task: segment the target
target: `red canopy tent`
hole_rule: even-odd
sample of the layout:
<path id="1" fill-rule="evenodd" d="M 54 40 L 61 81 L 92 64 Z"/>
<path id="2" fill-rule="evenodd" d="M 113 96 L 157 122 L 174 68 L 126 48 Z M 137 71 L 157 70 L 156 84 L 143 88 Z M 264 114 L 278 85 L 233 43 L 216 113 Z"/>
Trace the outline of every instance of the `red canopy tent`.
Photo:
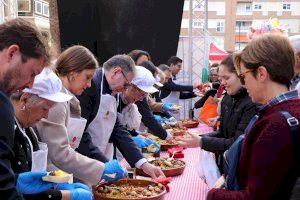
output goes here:
<path id="1" fill-rule="evenodd" d="M 209 60 L 217 61 L 221 61 L 226 58 L 229 54 L 229 53 L 220 49 L 213 43 L 210 44 L 210 49 Z"/>

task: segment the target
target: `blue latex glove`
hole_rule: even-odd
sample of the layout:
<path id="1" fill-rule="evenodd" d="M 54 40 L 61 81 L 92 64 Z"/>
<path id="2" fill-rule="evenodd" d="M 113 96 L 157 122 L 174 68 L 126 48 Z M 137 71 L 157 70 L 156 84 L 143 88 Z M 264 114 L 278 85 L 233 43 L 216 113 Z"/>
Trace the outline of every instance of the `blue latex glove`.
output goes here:
<path id="1" fill-rule="evenodd" d="M 80 183 L 75 183 L 71 184 L 67 183 L 58 183 L 56 189 L 59 190 L 73 190 L 79 188 L 85 189 L 86 190 L 90 190 L 90 189 L 87 185 Z"/>
<path id="2" fill-rule="evenodd" d="M 145 138 L 144 138 L 137 136 L 136 137 L 132 137 L 133 140 L 137 146 L 137 147 L 141 149 L 141 148 L 146 147 L 148 146 L 146 142 L 145 143 Z"/>
<path id="3" fill-rule="evenodd" d="M 159 148 L 160 148 L 159 144 L 148 138 L 145 138 L 145 142 L 147 146 L 147 147 L 152 144 L 156 147 Z"/>
<path id="4" fill-rule="evenodd" d="M 106 162 L 105 165 L 104 171 L 102 175 L 101 179 L 103 179 L 108 182 L 116 181 L 126 176 L 127 176 L 127 172 L 120 164 L 117 160 L 111 160 L 113 161 Z M 112 174 L 117 174 L 113 177 L 110 177 L 105 174 L 111 175 Z"/>
<path id="5" fill-rule="evenodd" d="M 174 109 L 173 108 L 173 104 L 171 103 L 163 103 L 162 107 L 163 111 L 173 111 Z"/>
<path id="6" fill-rule="evenodd" d="M 136 144 L 138 148 L 148 147 L 149 145 L 153 144 L 157 147 L 159 147 L 159 145 L 155 142 L 152 140 L 148 138 L 145 138 L 138 136 L 134 137 L 132 137 L 133 140 Z"/>
<path id="7" fill-rule="evenodd" d="M 17 187 L 20 192 L 24 194 L 34 194 L 42 192 L 47 190 L 53 187 L 55 185 L 52 183 L 43 181 L 42 178 L 42 177 L 47 175 L 47 172 L 45 171 L 37 171 L 35 172 L 28 172 L 20 173 L 17 180 Z"/>
<path id="8" fill-rule="evenodd" d="M 173 117 L 169 117 L 171 118 L 163 118 L 164 121 L 171 122 L 177 122 L 177 120 Z"/>
<path id="9" fill-rule="evenodd" d="M 160 147 L 160 145 L 152 140 L 148 138 L 145 138 L 145 142 L 147 145 L 147 147 L 152 144 L 155 146 L 156 150 L 155 152 L 159 151 Z"/>
<path id="10" fill-rule="evenodd" d="M 153 115 L 156 121 L 160 123 L 164 122 L 163 121 L 161 116 L 159 115 Z"/>
<path id="11" fill-rule="evenodd" d="M 70 200 L 92 200 L 92 195 L 91 191 L 80 188 L 76 188 L 78 189 L 70 190 Z"/>

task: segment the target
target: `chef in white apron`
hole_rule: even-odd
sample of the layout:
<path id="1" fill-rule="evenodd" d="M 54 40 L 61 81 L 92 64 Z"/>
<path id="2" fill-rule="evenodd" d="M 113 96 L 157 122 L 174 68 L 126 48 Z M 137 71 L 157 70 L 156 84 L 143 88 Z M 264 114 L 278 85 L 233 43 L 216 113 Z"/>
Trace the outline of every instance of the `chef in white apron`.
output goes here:
<path id="1" fill-rule="evenodd" d="M 198 84 L 196 83 L 193 85 L 179 85 L 178 81 L 176 78 L 176 74 L 177 76 L 182 67 L 182 60 L 175 56 L 171 56 L 173 57 L 170 57 L 167 63 L 168 63 L 169 69 L 171 73 L 172 77 L 164 86 L 161 90 L 166 90 L 167 87 L 167 92 L 171 92 L 166 96 L 163 96 L 166 91 L 161 91 L 162 102 L 165 103 L 171 103 L 179 105 L 179 101 L 181 92 L 185 92 L 190 93 L 185 99 L 188 98 L 192 98 L 197 96 L 193 94 L 193 89 L 197 87 Z M 171 115 L 175 117 L 178 121 L 181 118 L 180 113 L 175 114 L 171 112 Z"/>
<path id="2" fill-rule="evenodd" d="M 20 139 L 20 146 L 16 157 L 20 156 L 20 160 L 18 161 L 17 165 L 28 165 L 28 163 L 31 163 L 31 167 L 30 171 L 45 171 L 47 167 L 47 159 L 48 151 L 47 144 L 43 143 L 39 141 L 34 129 L 30 127 L 33 127 L 35 123 L 48 115 L 48 111 L 54 104 L 58 102 L 62 102 L 70 100 L 72 96 L 60 93 L 51 94 L 51 90 L 43 90 L 46 83 L 51 85 L 51 81 L 47 82 L 42 80 L 37 77 L 34 82 L 32 89 L 24 89 L 23 93 L 21 92 L 12 95 L 11 99 L 15 112 L 15 119 L 16 125 L 15 127 L 17 138 Z M 47 69 L 42 71 L 41 76 L 47 76 L 48 72 Z M 25 155 L 31 155 L 31 160 L 27 156 L 27 161 L 23 160 Z M 18 169 L 26 169 L 26 167 L 21 167 Z M 26 134 L 25 128 L 28 128 Z"/>
<path id="3" fill-rule="evenodd" d="M 138 110 L 138 108 L 135 102 L 143 100 L 148 94 L 153 93 L 159 91 L 153 86 L 156 80 L 153 76 L 150 71 L 143 67 L 136 66 L 136 75 L 133 81 L 131 86 L 127 88 L 127 90 L 120 95 L 120 99 L 121 103 L 119 104 L 118 113 L 118 119 L 122 125 L 126 127 L 130 131 L 135 130 L 138 134 L 138 130 L 141 125 L 141 121 L 142 117 Z M 118 159 L 123 158 L 118 150 L 116 154 Z"/>
<path id="4" fill-rule="evenodd" d="M 68 139 L 70 146 L 74 149 L 76 149 L 78 147 L 82 137 L 87 121 L 87 120 L 81 117 L 79 118 L 74 118 L 70 116 L 71 110 L 70 105 L 71 107 L 71 102 L 68 102 L 68 120 L 67 129 Z M 71 99 L 74 100 L 76 99 Z"/>
<path id="5" fill-rule="evenodd" d="M 32 126 L 42 118 L 47 116 L 49 110 L 55 103 L 55 99 L 48 100 L 47 97 L 39 97 L 39 93 L 31 94 L 29 90 L 28 93 L 23 93 L 13 94 L 11 98 L 15 113 L 15 133 L 13 150 L 15 157 L 11 165 L 14 172 L 20 174 L 20 176 L 25 174 L 33 176 L 34 172 L 46 175 L 47 161 L 48 151 L 47 144 L 40 142 L 36 134 L 36 132 Z M 68 198 L 75 191 L 61 191 L 64 190 L 70 190 L 74 185 L 64 184 L 61 188 L 57 187 L 55 190 L 45 189 L 43 192 L 43 188 L 38 194 L 30 194 L 26 193 L 26 198 L 35 199 L 46 199 L 44 198 L 63 199 Z M 41 184 L 37 186 L 31 182 L 26 186 L 27 190 L 31 187 L 36 188 L 32 190 L 35 190 L 39 187 L 41 188 L 44 186 Z M 89 196 L 89 191 L 80 190 L 80 194 Z M 88 187 L 82 184 L 80 185 L 76 184 L 76 186 L 83 187 L 84 190 Z M 64 96 L 66 101 L 73 97 Z M 87 198 L 79 198 L 83 200 Z M 51 188 L 51 185 L 46 188 Z M 33 86 L 35 90 L 35 83 Z"/>
<path id="6" fill-rule="evenodd" d="M 29 128 L 29 130 L 36 141 L 37 141 L 39 150 L 35 151 L 34 150 L 33 145 L 30 139 L 27 135 L 24 128 L 22 128 L 17 119 L 15 119 L 16 125 L 15 129 L 19 129 L 25 141 L 26 145 L 25 147 L 27 151 L 30 151 L 31 157 L 31 171 L 45 171 L 47 167 L 47 157 L 48 151 L 47 144 L 40 142 L 39 142 L 34 130 L 32 129 L 34 128 Z M 19 159 L 18 164 L 20 164 L 23 162 L 20 160 Z"/>
<path id="7" fill-rule="evenodd" d="M 91 122 L 89 123 L 84 135 L 85 138 L 87 134 L 89 134 L 93 144 L 98 147 L 101 152 L 109 159 L 112 159 L 114 151 L 113 144 L 121 151 L 129 164 L 133 167 L 141 168 L 145 172 L 155 178 L 158 176 L 163 175 L 162 171 L 149 163 L 147 161 L 136 146 L 129 133 L 120 123 L 117 119 L 118 92 L 123 92 L 127 87 L 131 86 L 131 82 L 134 77 L 135 68 L 133 60 L 129 56 L 123 55 L 116 55 L 103 64 L 103 69 L 97 69 L 92 81 L 92 85 L 88 92 L 85 92 L 77 98 L 81 101 L 82 113 L 86 113 L 85 114 Z M 81 151 L 89 151 L 87 144 L 85 149 Z M 128 70 L 129 66 L 131 66 L 132 70 Z M 86 137 L 83 141 L 88 141 Z M 80 144 L 81 147 L 86 144 Z"/>
<path id="8" fill-rule="evenodd" d="M 98 64 L 92 53 L 86 48 L 79 45 L 75 45 L 65 50 L 58 58 L 55 65 L 56 78 L 63 83 L 63 87 L 57 89 L 63 94 L 71 94 L 73 98 L 67 102 L 58 103 L 49 110 L 48 116 L 38 122 L 36 125 L 40 139 L 48 145 L 48 164 L 47 169 L 52 170 L 54 166 L 68 173 L 73 174 L 74 178 L 78 179 L 89 185 L 94 185 L 103 179 L 107 181 L 117 180 L 125 176 L 126 172 L 118 162 L 108 162 L 96 146 L 89 142 L 89 147 L 93 148 L 94 152 L 80 152 L 76 150 L 81 148 L 81 143 L 87 144 L 83 132 L 83 128 L 86 123 L 84 119 L 80 119 L 81 116 L 91 122 L 92 120 L 84 115 L 79 100 L 75 97 L 80 95 L 91 88 L 91 81 L 97 69 Z M 106 175 L 108 174 L 116 174 L 112 177 Z M 102 155 L 103 161 L 101 159 L 99 155 Z M 92 156 L 98 154 L 96 158 Z"/>
<path id="9" fill-rule="evenodd" d="M 171 103 L 177 105 L 179 105 L 180 93 L 180 91 L 171 91 L 169 95 L 166 97 L 162 99 L 162 103 Z M 171 112 L 173 113 L 169 113 L 177 120 L 180 120 L 181 119 L 180 114 L 180 112 L 175 113 Z M 173 82 L 177 84 L 178 80 L 173 78 L 172 77 Z"/>
<path id="10" fill-rule="evenodd" d="M 89 125 L 87 129 L 87 130 L 90 134 L 93 142 L 100 150 L 109 160 L 112 160 L 114 151 L 113 144 L 108 142 L 110 138 L 116 122 L 117 116 L 117 107 L 118 103 L 117 99 L 120 99 L 108 94 L 103 94 L 103 82 L 102 80 L 101 83 L 101 90 L 100 105 L 97 114 L 94 119 Z M 104 69 L 102 69 L 102 79 L 103 81 L 104 74 Z"/>

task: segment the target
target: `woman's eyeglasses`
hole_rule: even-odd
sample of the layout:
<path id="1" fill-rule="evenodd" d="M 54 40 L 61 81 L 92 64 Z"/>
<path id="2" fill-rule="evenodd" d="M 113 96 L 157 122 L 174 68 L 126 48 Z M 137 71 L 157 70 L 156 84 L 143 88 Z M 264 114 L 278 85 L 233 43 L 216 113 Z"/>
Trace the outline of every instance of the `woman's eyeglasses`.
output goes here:
<path id="1" fill-rule="evenodd" d="M 239 74 L 238 77 L 239 78 L 242 85 L 245 85 L 245 75 L 249 72 L 253 72 L 254 70 L 255 69 L 251 69 L 249 70 L 248 70 L 244 72 Z"/>

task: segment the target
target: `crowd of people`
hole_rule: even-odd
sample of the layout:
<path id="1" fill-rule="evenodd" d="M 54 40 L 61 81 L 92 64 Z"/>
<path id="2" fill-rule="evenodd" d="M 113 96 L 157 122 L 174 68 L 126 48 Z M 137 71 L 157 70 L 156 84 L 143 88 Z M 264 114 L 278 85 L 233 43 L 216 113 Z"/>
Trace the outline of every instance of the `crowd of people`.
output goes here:
<path id="1" fill-rule="evenodd" d="M 163 140 L 172 141 L 173 135 L 162 127 L 163 122 L 176 122 L 181 118 L 178 110 L 179 100 L 197 97 L 200 84 L 180 85 L 176 77 L 182 68 L 182 59 L 172 55 L 166 63 L 155 66 L 148 52 L 136 49 L 126 54 L 113 56 L 100 66 L 94 55 L 85 46 L 75 45 L 68 48 L 55 58 L 51 57 L 47 39 L 41 33 L 31 22 L 18 18 L 0 24 L 0 186 L 1 199 L 64 199 L 79 200 L 92 199 L 91 186 L 103 180 L 108 182 L 115 181 L 127 176 L 127 170 L 120 165 L 120 160 L 124 158 L 131 167 L 140 168 L 154 179 L 165 176 L 160 168 L 149 163 L 142 153 L 140 149 L 153 144 L 158 149 L 160 147 L 153 141 L 140 135 L 145 129 Z M 178 139 L 179 144 L 187 148 L 198 148 L 215 153 L 216 162 L 222 176 L 208 193 L 207 199 L 288 199 L 292 196 L 300 198 L 296 183 L 299 176 L 299 135 L 300 103 L 298 93 L 300 78 L 300 35 L 289 38 L 283 36 L 266 34 L 252 40 L 242 51 L 231 54 L 219 64 L 212 67 L 210 71 L 210 90 L 204 92 L 194 107 L 201 108 L 210 97 L 218 104 L 218 115 L 204 122 L 216 128 L 214 132 L 201 136 L 192 133 L 185 138 Z M 74 175 L 74 183 L 54 183 L 43 181 L 42 177 L 55 170 L 61 170 Z"/>

